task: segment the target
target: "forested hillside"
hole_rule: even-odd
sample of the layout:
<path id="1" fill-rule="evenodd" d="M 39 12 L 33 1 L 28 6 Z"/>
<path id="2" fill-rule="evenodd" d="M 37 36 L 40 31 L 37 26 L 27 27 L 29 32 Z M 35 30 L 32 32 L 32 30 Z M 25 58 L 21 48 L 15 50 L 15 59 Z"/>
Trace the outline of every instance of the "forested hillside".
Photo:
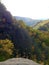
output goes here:
<path id="1" fill-rule="evenodd" d="M 49 33 L 49 22 L 44 25 L 40 27 L 39 26 L 39 30 L 44 31 L 48 31 Z"/>
<path id="2" fill-rule="evenodd" d="M 46 26 L 49 22 L 49 20 L 42 20 L 42 21 L 37 23 L 33 28 L 33 29 L 37 29 L 42 28 L 44 29 L 44 25 L 46 28 L 45 24 Z"/>
<path id="3" fill-rule="evenodd" d="M 49 31 L 49 20 L 44 20 L 36 24 L 33 28 L 33 29 L 37 29 L 43 31 Z"/>
<path id="4" fill-rule="evenodd" d="M 1 8 L 0 13 L 0 61 L 3 61 L 10 58 L 15 58 L 13 57 L 18 58 L 18 57 L 27 58 L 33 60 L 44 65 L 47 65 L 45 64 L 49 65 L 49 33 L 47 30 L 46 32 L 44 31 L 33 29 L 33 28 L 26 25 L 23 21 L 24 20 L 17 20 L 12 16 L 10 12 L 7 11 L 3 4 L 0 3 L 0 10 Z"/>
<path id="5" fill-rule="evenodd" d="M 13 57 L 16 57 L 18 53 L 20 55 L 18 56 L 24 57 L 22 56 L 26 53 L 23 52 L 26 52 L 31 53 L 32 43 L 31 37 L 30 36 L 27 30 L 28 29 L 23 28 L 21 24 L 20 26 L 20 22 L 19 24 L 10 13 L 10 12 L 7 11 L 3 4 L 0 3 L 0 10 L 1 8 L 0 13 L 0 40 L 2 45 L 2 40 L 7 40 L 5 39 L 12 40 L 10 41 L 14 44 L 11 45 L 14 45 L 13 54 L 12 52 Z M 1 44 L 0 47 L 0 53 L 1 53 L 0 57 L 1 57 L 2 53 L 2 51 L 1 51 L 3 47 L 2 46 Z M 9 43 L 8 45 L 10 46 Z M 8 49 L 10 49 L 9 47 Z M 3 55 L 2 57 L 4 57 Z M 7 42 L 7 43 L 8 43 L 9 42 Z M 10 43 L 10 44 L 11 44 L 12 43 Z M 3 50 L 4 52 L 4 49 Z M 6 52 L 6 51 L 5 50 L 5 52 Z M 26 54 L 26 56 L 27 56 L 27 55 Z M 8 56 L 7 57 L 8 59 Z M 5 56 L 5 58 L 6 58 L 6 57 Z M 0 58 L 0 59 L 1 59 L 2 58 Z M 5 41 L 5 42 L 6 42 L 6 41 Z"/>

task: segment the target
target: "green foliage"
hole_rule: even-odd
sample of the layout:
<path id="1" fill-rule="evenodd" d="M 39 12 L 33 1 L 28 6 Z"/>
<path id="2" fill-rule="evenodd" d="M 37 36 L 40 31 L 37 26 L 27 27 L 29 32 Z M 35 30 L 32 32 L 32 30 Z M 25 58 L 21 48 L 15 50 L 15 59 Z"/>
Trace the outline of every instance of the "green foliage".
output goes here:
<path id="1" fill-rule="evenodd" d="M 36 27 L 35 25 L 35 28 L 34 28 L 27 26 L 26 25 L 22 20 L 15 20 L 8 11 L 7 12 L 5 8 L 1 3 L 0 5 L 0 9 L 1 7 L 0 12 L 1 10 L 0 15 L 0 61 L 2 61 L 12 57 L 12 56 L 15 57 L 19 57 L 28 58 L 40 63 L 43 62 L 44 64 L 48 64 L 49 65 L 49 32 L 48 33 L 49 30 L 49 25 L 49 24 L 47 24 L 49 21 L 46 20 L 44 24 L 44 22 L 39 23 Z M 33 29 L 37 29 L 42 26 L 44 25 L 44 31 L 35 30 Z M 45 33 L 45 29 L 48 30 Z M 43 30 L 43 27 L 42 28 Z"/>
<path id="2" fill-rule="evenodd" d="M 18 20 L 18 22 L 22 28 L 26 28 L 26 24 L 22 21 L 24 20 Z"/>
<path id="3" fill-rule="evenodd" d="M 49 62 L 48 63 L 49 55 L 49 32 L 40 31 L 38 30 L 33 30 L 32 28 L 31 32 L 29 29 L 29 31 L 31 34 L 31 36 L 33 44 L 31 44 L 35 47 L 34 48 L 32 52 L 32 54 L 33 60 L 35 60 L 37 62 L 42 63 L 43 61 L 44 64 L 48 64 Z M 47 60 L 47 61 L 46 62 L 46 60 Z"/>
<path id="4" fill-rule="evenodd" d="M 0 61 L 6 60 L 6 59 L 10 58 L 13 52 L 14 47 L 12 42 L 10 40 L 6 39 L 4 40 L 0 40 Z"/>

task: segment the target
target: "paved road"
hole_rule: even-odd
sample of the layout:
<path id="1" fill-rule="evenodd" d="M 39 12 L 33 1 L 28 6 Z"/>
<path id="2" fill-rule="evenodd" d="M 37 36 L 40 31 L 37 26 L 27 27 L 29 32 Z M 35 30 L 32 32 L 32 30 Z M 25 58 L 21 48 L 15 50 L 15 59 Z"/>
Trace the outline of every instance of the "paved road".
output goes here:
<path id="1" fill-rule="evenodd" d="M 0 65 L 41 65 L 31 60 L 22 58 L 12 58 L 14 59 L 10 59 L 6 61 L 2 62 L 0 62 Z"/>

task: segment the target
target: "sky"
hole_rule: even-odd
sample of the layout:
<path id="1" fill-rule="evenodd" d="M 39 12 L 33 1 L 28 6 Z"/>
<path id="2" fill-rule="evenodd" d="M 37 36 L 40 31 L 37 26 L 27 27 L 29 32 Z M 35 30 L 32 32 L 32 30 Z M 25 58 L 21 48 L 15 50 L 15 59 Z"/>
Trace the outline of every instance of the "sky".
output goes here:
<path id="1" fill-rule="evenodd" d="M 6 7 L 8 11 L 10 11 L 13 16 L 15 16 L 28 17 L 34 19 L 38 19 L 42 20 L 40 19 L 46 20 L 44 19 L 49 19 L 49 0 L 2 0 L 2 4 L 3 2 Z"/>

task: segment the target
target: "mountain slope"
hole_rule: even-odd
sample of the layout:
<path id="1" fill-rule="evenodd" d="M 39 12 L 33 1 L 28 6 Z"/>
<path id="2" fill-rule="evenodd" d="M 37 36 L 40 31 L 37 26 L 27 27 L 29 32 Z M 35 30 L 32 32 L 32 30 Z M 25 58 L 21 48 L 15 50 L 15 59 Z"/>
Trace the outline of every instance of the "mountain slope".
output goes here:
<path id="1" fill-rule="evenodd" d="M 39 28 L 44 26 L 45 25 L 49 23 L 49 20 L 44 20 L 36 24 L 33 28 L 34 29 L 39 29 Z"/>
<path id="2" fill-rule="evenodd" d="M 49 22 L 44 25 L 40 27 L 39 26 L 39 30 L 45 31 L 49 31 Z"/>
<path id="3" fill-rule="evenodd" d="M 13 16 L 17 19 L 15 20 L 23 20 L 26 24 L 27 25 L 29 26 L 33 26 L 37 24 L 37 22 L 40 22 L 40 20 L 36 20 L 29 18 L 25 17 Z"/>

